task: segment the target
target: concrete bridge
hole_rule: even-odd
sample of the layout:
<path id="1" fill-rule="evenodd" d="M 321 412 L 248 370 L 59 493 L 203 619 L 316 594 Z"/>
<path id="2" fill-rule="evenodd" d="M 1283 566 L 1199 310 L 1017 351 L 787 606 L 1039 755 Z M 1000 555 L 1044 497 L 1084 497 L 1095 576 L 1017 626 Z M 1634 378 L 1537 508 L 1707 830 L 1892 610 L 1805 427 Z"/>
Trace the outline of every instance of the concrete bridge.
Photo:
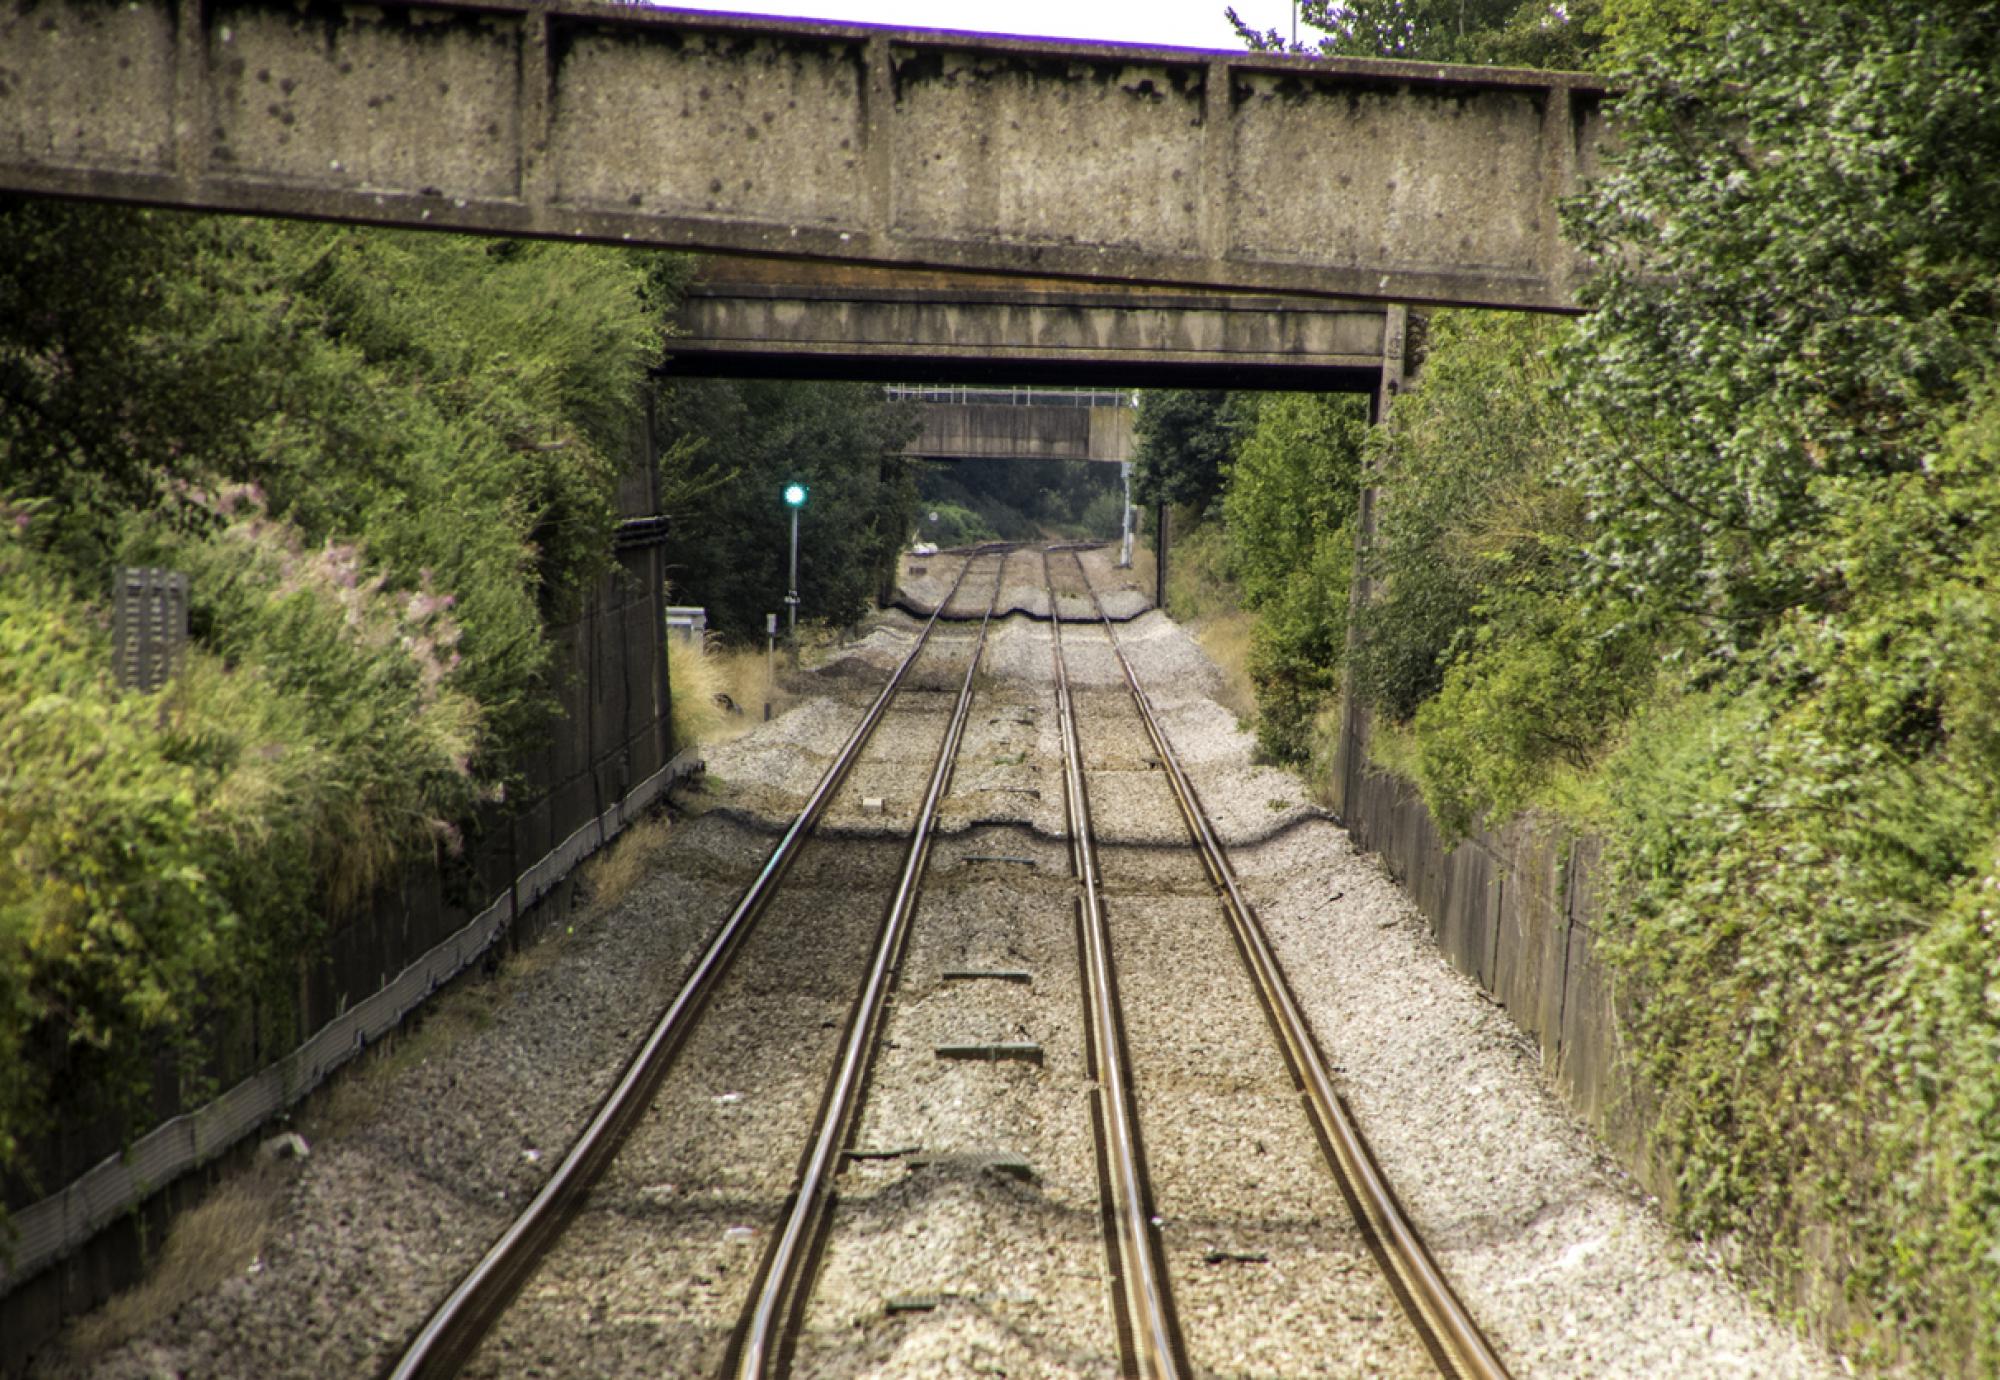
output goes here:
<path id="1" fill-rule="evenodd" d="M 1381 305 L 1320 297 L 1191 292 L 1180 289 L 770 260 L 705 259 L 679 306 L 666 372 L 702 375 L 808 377 L 989 384 L 1061 381 L 1100 387 L 1144 387 L 1372 389 L 1380 367 L 1385 313 Z"/>
<path id="2" fill-rule="evenodd" d="M 1572 311 L 1583 266 L 1561 239 L 1554 207 L 1593 171 L 1604 139 L 1602 86 L 1581 75 L 1050 42 L 684 13 L 560 0 L 394 0 L 346 6 L 323 0 L 28 0 L 0 11 L 0 190 L 275 215 L 641 244 L 851 263 L 1377 300 Z"/>
<path id="3" fill-rule="evenodd" d="M 1128 463 L 1133 459 L 1135 410 L 1130 392 L 1024 388 L 892 387 L 889 395 L 920 404 L 924 429 L 904 450 L 905 455 L 936 460 L 979 459 L 1042 459 Z"/>

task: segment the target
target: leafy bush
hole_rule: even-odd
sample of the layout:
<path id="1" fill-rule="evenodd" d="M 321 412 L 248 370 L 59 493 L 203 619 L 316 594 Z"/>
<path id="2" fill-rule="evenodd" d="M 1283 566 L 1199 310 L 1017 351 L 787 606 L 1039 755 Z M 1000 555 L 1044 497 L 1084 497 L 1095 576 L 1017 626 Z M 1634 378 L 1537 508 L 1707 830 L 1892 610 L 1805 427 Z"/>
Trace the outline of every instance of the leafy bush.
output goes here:
<path id="1" fill-rule="evenodd" d="M 947 502 L 934 502 L 922 511 L 919 529 L 922 538 L 941 547 L 959 547 L 997 539 L 998 535 L 987 523 L 981 514 L 961 505 Z"/>
<path id="2" fill-rule="evenodd" d="M 1814 546 L 1830 500 L 1847 484 L 1915 468 L 1994 351 L 1992 323 L 2000 311 L 2000 187 L 1989 152 L 2000 144 L 2000 34 L 1987 7 L 1975 3 L 1850 5 L 1814 0 L 1780 7 L 1730 7 L 1734 22 L 1721 37 L 1686 36 L 1638 63 L 1619 102 L 1622 154 L 1571 214 L 1570 230 L 1603 264 L 1576 339 L 1571 391 L 1589 425 L 1567 473 L 1600 518 L 1593 583 L 1638 603 L 1674 606 L 1699 618 L 1719 655 L 1735 655 L 1791 607 L 1836 607 L 1841 583 Z"/>
<path id="3" fill-rule="evenodd" d="M 1246 603 L 1254 608 L 1277 596 L 1316 556 L 1321 539 L 1343 529 L 1350 533 L 1361 481 L 1361 453 L 1367 426 L 1367 400 L 1354 395 L 1284 394 L 1263 401 L 1255 423 L 1227 467 L 1227 487 L 1220 502 L 1233 565 L 1240 578 Z"/>
<path id="4" fill-rule="evenodd" d="M 1363 612 L 1355 682 L 1368 702 L 1395 719 L 1407 718 L 1443 685 L 1445 670 L 1476 618 L 1481 601 L 1503 585 L 1545 587 L 1558 582 L 1585 525 L 1581 505 L 1551 477 L 1572 439 L 1575 421 L 1550 391 L 1557 375 L 1551 352 L 1570 326 L 1534 317 L 1442 312 L 1431 323 L 1432 345 L 1419 386 L 1398 399 L 1385 434 L 1377 439 L 1381 486 L 1377 538 L 1367 571 L 1380 587 Z"/>
<path id="5" fill-rule="evenodd" d="M 1381 437 L 1382 525 L 1356 675 L 1372 702 L 1401 719 L 1396 745 L 1448 833 L 1548 800 L 1563 777 L 1590 773 L 1612 866 L 1601 933 L 1631 1019 L 1626 1033 L 1659 1098 L 1659 1142 L 1680 1178 L 1676 1209 L 1691 1230 L 1730 1234 L 1796 1298 L 1792 1276 L 1829 1274 L 1806 1254 L 1830 1249 L 1860 1344 L 1914 1372 L 1987 1374 L 2000 1368 L 2000 942 L 2000 335 L 2000 27 L 1974 3 L 1690 5 L 1681 0 L 1607 0 L 1552 18 L 1545 7 L 1368 6 L 1313 15 L 1334 49 L 1432 58 L 1517 52 L 1533 27 L 1617 58 L 1619 151 L 1568 215 L 1571 230 L 1602 267 L 1577 326 L 1440 314 L 1428 365 Z"/>
<path id="6" fill-rule="evenodd" d="M 294 964 L 328 903 L 352 899 L 411 853 L 456 846 L 454 824 L 477 794 L 467 763 L 477 741 L 478 707 L 457 688 L 447 596 L 390 588 L 350 547 L 307 550 L 296 529 L 248 511 L 209 542 L 186 538 L 177 549 L 207 599 L 230 610 L 220 647 L 195 649 L 164 690 L 148 695 L 121 692 L 110 679 L 109 641 L 90 607 L 30 544 L 32 523 L 0 524 L 0 861 L 0 1143 L 0 1164 L 11 1165 L 25 1137 L 46 1125 L 53 1068 L 67 1060 L 73 1081 L 131 1105 L 146 1095 L 157 1050 L 193 1058 L 196 1021 L 257 994 L 282 1005 Z"/>
<path id="7" fill-rule="evenodd" d="M 1102 536 L 1117 529 L 1117 503 L 1122 487 L 1116 467 L 1102 462 L 1021 458 L 987 458 L 925 463 L 917 472 L 918 491 L 924 512 L 948 503 L 978 514 L 981 528 L 1002 539 L 1023 541 L 1090 534 Z M 1109 509 L 1110 525 L 1092 525 L 1088 515 Z"/>
<path id="8" fill-rule="evenodd" d="M 1345 658 L 1355 515 L 1366 414 L 1365 399 L 1340 395 L 1290 394 L 1264 398 L 1226 470 L 1227 485 L 1219 502 L 1228 568 L 1240 585 L 1243 605 L 1258 611 L 1247 667 L 1257 698 L 1256 726 L 1261 750 L 1279 761 L 1304 762 L 1311 756 L 1315 722 L 1335 699 Z"/>
<path id="9" fill-rule="evenodd" d="M 298 964 L 326 921 L 408 858 L 457 851 L 461 823 L 508 775 L 510 751 L 545 724 L 548 625 L 607 564 L 617 481 L 635 456 L 672 262 L 603 249 L 530 245 L 8 201 L 0 209 L 0 488 L 9 496 L 0 557 L 0 1060 L 0 1169 L 9 1169 L 57 1094 L 140 1112 L 155 1050 L 192 1051 L 198 1021 L 233 1021 L 256 993 L 280 1030 Z M 109 681 L 106 620 L 95 602 L 113 560 L 171 566 L 191 575 L 192 652 L 169 688 L 151 697 L 123 693 Z"/>
<path id="10" fill-rule="evenodd" d="M 1307 556 L 1263 601 L 1254 631 L 1248 669 L 1257 694 L 1256 730 L 1260 748 L 1276 761 L 1305 763 L 1312 755 L 1317 720 L 1337 699 L 1345 653 L 1353 559 L 1353 538 L 1350 529 L 1342 527 L 1319 536 Z"/>
<path id="11" fill-rule="evenodd" d="M 1171 509 L 1167 566 L 1167 611 L 1176 619 L 1193 622 L 1238 606 L 1242 598 L 1232 564 L 1230 544 L 1221 524 L 1201 521 L 1190 509 Z M 1157 530 L 1148 533 L 1157 540 Z"/>
<path id="12" fill-rule="evenodd" d="M 1079 536 L 1095 538 L 1121 537 L 1124 531 L 1125 506 L 1123 486 L 1119 484 L 1098 493 L 1088 501 L 1079 514 L 1075 525 Z"/>
<path id="13" fill-rule="evenodd" d="M 1560 770 L 1582 771 L 1597 765 L 1608 737 L 1649 691 L 1659 665 L 1651 641 L 1626 629 L 1602 629 L 1590 619 L 1588 607 L 1569 600 L 1519 591 L 1481 609 L 1482 618 L 1447 671 L 1439 692 L 1420 706 L 1414 718 L 1417 781 L 1440 830 L 1449 842 L 1464 837 L 1487 815 L 1497 822 L 1545 801 L 1545 793 Z"/>
<path id="14" fill-rule="evenodd" d="M 456 597 L 468 686 L 487 712 L 489 754 L 498 759 L 534 736 L 546 710 L 544 624 L 607 566 L 617 480 L 633 457 L 661 329 L 645 298 L 656 262 L 618 250 L 562 245 L 497 244 L 456 237 L 15 202 L 0 208 L 1 297 L 22 307 L 0 330 L 0 491 L 52 499 L 36 538 L 80 579 L 97 580 L 114 555 L 144 556 L 132 519 L 157 509 L 162 480 L 179 479 L 209 492 L 252 481 L 308 541 L 365 539 L 394 583 L 417 585 L 424 571 Z M 180 506 L 175 521 L 202 522 L 198 509 Z M 123 273 L 104 273 L 100 244 Z"/>
<path id="15" fill-rule="evenodd" d="M 2000 674 L 1992 650 L 2000 640 L 2000 390 L 1993 391 L 1950 433 L 1929 474 L 1889 476 L 1828 510 L 1828 555 L 1846 575 L 1848 603 L 1837 618 L 1799 611 L 1780 621 L 1763 660 L 1740 669 L 1665 732 L 1641 732 L 1613 763 L 1617 892 L 1612 955 L 1635 984 L 1638 1046 L 1659 1086 L 1673 1089 L 1659 1128 L 1679 1161 L 1685 1219 L 1702 1230 L 1743 1232 L 1784 1261 L 1798 1250 L 1800 1224 L 1823 1219 L 1848 1223 L 1853 1296 L 1918 1354 L 1983 1373 L 2000 1361 L 2000 1297 L 1989 1264 L 2000 1249 L 2000 1020 L 1986 991 L 1997 964 L 1995 850 L 2000 841 Z"/>

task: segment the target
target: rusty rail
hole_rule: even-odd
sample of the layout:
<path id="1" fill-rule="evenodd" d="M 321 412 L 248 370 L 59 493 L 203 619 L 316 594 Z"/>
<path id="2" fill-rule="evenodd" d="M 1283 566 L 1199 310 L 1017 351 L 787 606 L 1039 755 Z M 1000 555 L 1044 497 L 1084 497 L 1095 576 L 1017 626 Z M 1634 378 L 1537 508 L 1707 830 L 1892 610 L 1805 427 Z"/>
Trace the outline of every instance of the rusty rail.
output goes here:
<path id="1" fill-rule="evenodd" d="M 627 1065 L 623 1075 L 542 1189 L 424 1324 L 387 1375 L 397 1380 L 455 1374 L 562 1232 L 584 1193 L 594 1184 L 644 1110 L 709 999 L 795 859 L 800 848 L 867 743 L 939 621 L 935 613 L 862 718 L 807 801 L 710 942 L 679 991 Z M 971 564 L 968 559 L 939 610 L 950 603 Z"/>
<path id="2" fill-rule="evenodd" d="M 1458 1380 L 1508 1380 L 1509 1373 L 1422 1242 L 1334 1086 L 1330 1072 L 1274 954 L 1259 918 L 1242 894 L 1219 839 L 1166 736 L 1076 553 L 1071 552 L 1154 748 L 1169 777 L 1175 797 L 1228 916 L 1237 945 L 1291 1069 L 1330 1166 L 1390 1284 L 1441 1372 Z"/>
<path id="3" fill-rule="evenodd" d="M 850 1142 L 865 1087 L 930 852 L 938 809 L 949 789 L 993 610 L 997 605 L 1007 562 L 1003 555 L 943 740 L 911 835 L 898 882 L 884 914 L 867 976 L 850 1015 L 839 1061 L 832 1073 L 782 1230 L 775 1235 L 733 1343 L 726 1371 L 744 1380 L 784 1374 L 810 1295 L 819 1252 L 836 1200 L 833 1182 L 840 1154 Z"/>
<path id="4" fill-rule="evenodd" d="M 1049 597 L 1053 660 L 1064 761 L 1065 808 L 1074 874 L 1078 882 L 1077 921 L 1081 942 L 1090 1068 L 1096 1086 L 1093 1101 L 1107 1227 L 1106 1238 L 1123 1342 L 1131 1372 L 1145 1380 L 1173 1380 L 1187 1371 L 1138 1134 L 1101 889 L 1081 748 L 1062 647 L 1061 622 L 1047 551 L 1043 552 L 1044 580 Z"/>

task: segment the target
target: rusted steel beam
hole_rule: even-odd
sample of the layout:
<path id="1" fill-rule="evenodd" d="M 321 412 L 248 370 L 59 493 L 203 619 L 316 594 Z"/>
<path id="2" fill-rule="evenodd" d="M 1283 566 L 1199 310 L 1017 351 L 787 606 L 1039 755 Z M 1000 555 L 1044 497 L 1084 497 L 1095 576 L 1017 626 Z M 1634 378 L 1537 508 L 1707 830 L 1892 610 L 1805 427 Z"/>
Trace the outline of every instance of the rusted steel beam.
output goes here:
<path id="1" fill-rule="evenodd" d="M 345 5 L 319 0 L 25 0 L 0 14 L 0 190 L 216 210 L 1062 278 L 1570 311 L 1580 264 L 1559 237 L 1554 206 L 1592 171 L 1603 136 L 1601 85 L 1580 75 L 1067 43 L 526 0 L 429 0 Z"/>

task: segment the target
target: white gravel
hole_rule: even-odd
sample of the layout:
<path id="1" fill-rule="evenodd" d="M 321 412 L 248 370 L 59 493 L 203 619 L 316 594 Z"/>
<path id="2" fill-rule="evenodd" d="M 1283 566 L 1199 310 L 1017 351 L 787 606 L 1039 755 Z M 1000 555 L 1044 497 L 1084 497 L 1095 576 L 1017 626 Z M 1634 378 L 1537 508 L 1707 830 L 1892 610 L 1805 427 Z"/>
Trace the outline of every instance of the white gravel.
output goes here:
<path id="1" fill-rule="evenodd" d="M 1014 618 L 993 626 L 981 688 L 857 1144 L 925 1151 L 850 1169 L 801 1358 L 801 1375 L 1114 1374 L 1090 1146 L 1046 621 Z M 1129 586 L 1106 598 L 1126 647 L 1261 913 L 1355 1114 L 1439 1260 L 1518 1376 L 1834 1376 L 1839 1365 L 1771 1319 L 1671 1233 L 1548 1088 L 1532 1046 L 1434 948 L 1423 923 L 1373 858 L 1358 855 L 1289 774 L 1251 764 L 1252 743 L 1214 698 L 1221 680 L 1194 644 Z M 708 754 L 714 782 L 660 864 L 625 901 L 529 957 L 522 975 L 475 993 L 461 1035 L 430 1058 L 378 1073 L 361 1114 L 321 1120 L 274 1213 L 261 1257 L 89 1361 L 45 1355 L 37 1374 L 305 1376 L 375 1372 L 552 1166 L 699 948 L 913 637 L 918 621 L 891 611 L 798 688 L 806 697 L 784 717 Z M 1207 1122 L 1148 1132 L 1172 1269 L 1203 1374 L 1407 1374 L 1384 1309 L 1352 1256 L 1329 1179 L 1259 1129 L 1299 1115 L 1286 1081 L 1249 1057 L 1259 1038 L 1228 996 L 1236 965 L 1199 869 L 1169 847 L 1185 836 L 1134 720 L 1116 712 L 1123 685 L 1093 626 L 1069 643 L 1111 889 L 1107 902 L 1144 1107 L 1168 1095 L 1208 1100 Z M 842 967 L 875 904 L 863 892 L 892 870 L 962 664 L 964 625 L 940 626 L 937 665 L 914 679 L 905 712 L 833 806 L 834 842 L 799 865 L 797 898 L 770 934 L 806 935 L 707 1037 L 714 1047 L 654 1103 L 655 1138 L 601 1193 L 581 1253 L 528 1285 L 543 1322 L 511 1325 L 474 1367 L 482 1373 L 708 1373 L 798 1151 L 746 1155 L 809 1112 Z M 931 1054 L 948 1037 L 1041 1041 L 1043 1065 L 947 1065 Z M 1010 558 L 1004 605 L 1046 614 L 1038 556 Z M 914 604 L 942 596 L 954 561 L 936 556 L 904 584 Z M 1030 969 L 1029 984 L 946 981 L 957 965 Z M 644 1289 L 613 1279 L 611 1256 L 642 1257 Z M 1125 577 L 1101 550 L 1084 561 L 1105 588 Z M 992 1153 L 1025 1157 L 1032 1179 L 992 1169 Z M 934 1296 L 936 1306 L 889 1313 L 889 1300 Z M 1197 1166 L 1220 1155 L 1229 1179 Z"/>
<path id="2" fill-rule="evenodd" d="M 1550 1090 L 1534 1046 L 1433 944 L 1426 923 L 1373 855 L 1357 854 L 1345 833 L 1308 805 L 1294 775 L 1252 763 L 1254 741 L 1187 668 L 1200 649 L 1157 613 L 1119 636 L 1273 941 L 1350 1106 L 1419 1230 L 1517 1377 L 1820 1377 L 1846 1374 L 1839 1360 L 1775 1320 L 1671 1231 L 1595 1138 Z"/>

